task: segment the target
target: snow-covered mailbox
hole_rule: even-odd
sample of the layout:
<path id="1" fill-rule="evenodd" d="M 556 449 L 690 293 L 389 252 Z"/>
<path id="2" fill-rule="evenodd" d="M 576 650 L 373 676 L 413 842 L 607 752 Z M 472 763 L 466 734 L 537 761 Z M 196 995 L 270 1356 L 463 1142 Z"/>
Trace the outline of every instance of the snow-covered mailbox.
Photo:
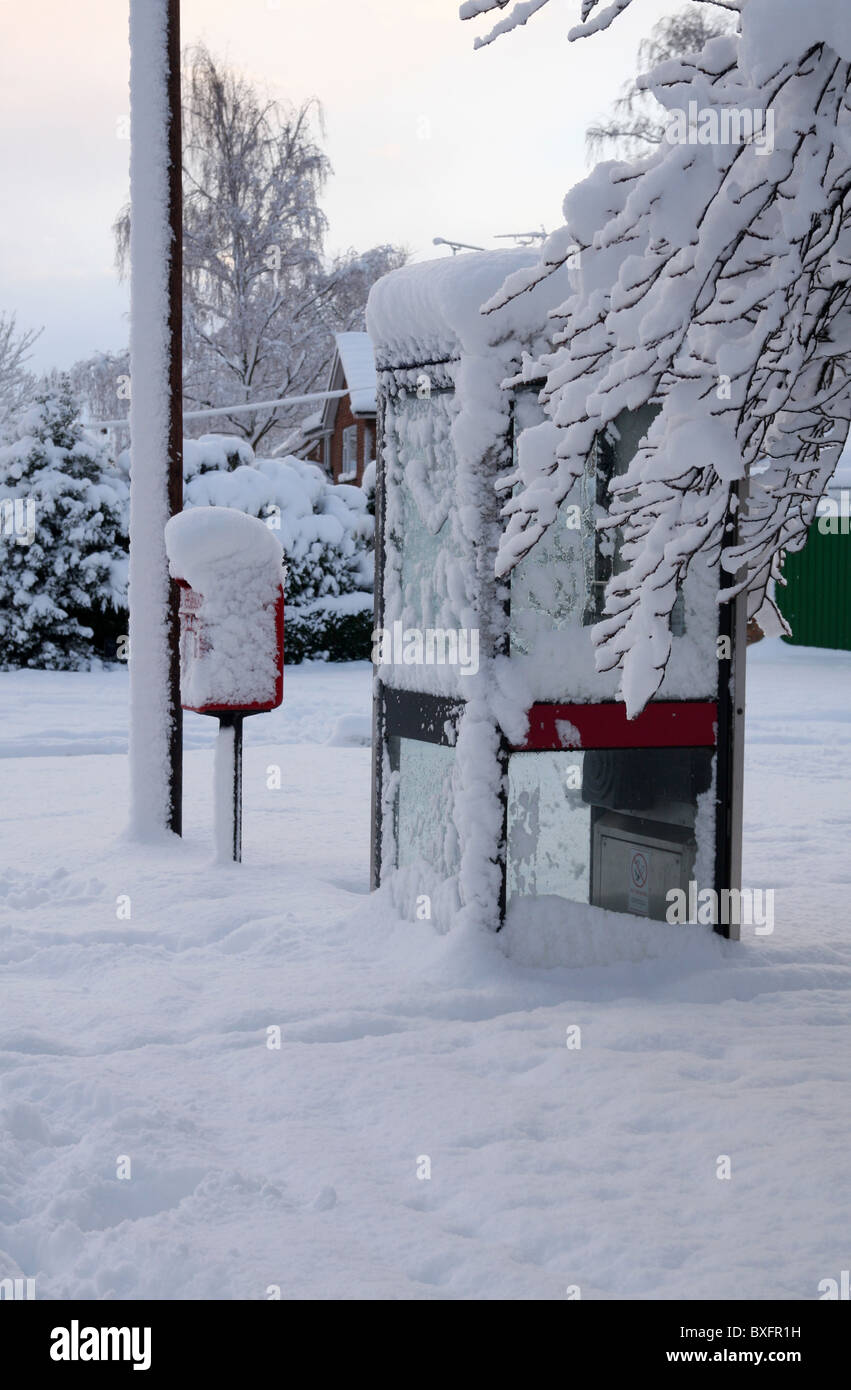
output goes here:
<path id="1" fill-rule="evenodd" d="M 377 485 L 377 562 L 375 724 L 372 884 L 390 884 L 400 910 L 447 925 L 460 917 L 499 926 L 507 918 L 548 932 L 563 923 L 584 929 L 594 908 L 665 920 L 671 889 L 704 888 L 734 887 L 738 871 L 737 741 L 743 710 L 735 657 L 743 605 L 718 605 L 719 570 L 707 563 L 695 568 L 676 599 L 673 648 L 662 686 L 642 714 L 630 721 L 618 696 L 618 673 L 597 671 L 590 629 L 602 616 L 606 582 L 618 560 L 617 541 L 597 528 L 610 477 L 623 471 L 652 418 L 652 411 L 625 412 L 598 442 L 550 528 L 502 583 L 494 577 L 501 507 L 494 480 L 510 471 L 521 431 L 544 420 L 539 381 L 503 387 L 542 346 L 547 309 L 567 297 L 568 286 L 549 280 L 484 317 L 478 311 L 511 272 L 532 262 L 533 251 L 469 254 L 402 268 L 378 282 L 369 299 L 368 322 L 378 365 L 381 445 Z"/>
<path id="2" fill-rule="evenodd" d="M 165 535 L 170 571 L 181 588 L 180 627 L 181 699 L 183 709 L 218 716 L 221 728 L 216 753 L 216 835 L 220 856 L 241 859 L 241 774 L 242 722 L 245 716 L 275 709 L 283 698 L 283 641 L 284 599 L 282 581 L 283 554 L 279 541 L 264 522 L 233 509 L 221 507 L 196 507 L 176 515 L 166 524 Z"/>

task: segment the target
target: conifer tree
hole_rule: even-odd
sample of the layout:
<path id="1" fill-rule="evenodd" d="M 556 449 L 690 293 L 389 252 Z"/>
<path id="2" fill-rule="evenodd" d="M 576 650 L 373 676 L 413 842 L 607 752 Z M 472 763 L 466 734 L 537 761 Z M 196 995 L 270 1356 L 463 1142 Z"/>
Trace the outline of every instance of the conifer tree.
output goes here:
<path id="1" fill-rule="evenodd" d="M 32 407 L 19 417 L 15 440 L 0 450 L 0 668 L 31 667 L 68 670 L 85 668 L 96 655 L 114 655 L 114 639 L 126 625 L 127 543 L 127 484 L 108 462 L 105 445 L 83 429 L 68 378 L 62 377 L 57 387 L 39 392 Z"/>

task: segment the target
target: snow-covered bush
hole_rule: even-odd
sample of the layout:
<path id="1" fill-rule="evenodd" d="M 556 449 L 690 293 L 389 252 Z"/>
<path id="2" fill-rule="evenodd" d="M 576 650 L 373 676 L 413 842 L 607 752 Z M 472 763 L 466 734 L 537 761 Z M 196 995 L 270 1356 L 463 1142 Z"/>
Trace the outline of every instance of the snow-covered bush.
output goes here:
<path id="1" fill-rule="evenodd" d="M 209 434 L 184 442 L 184 507 L 208 505 L 231 507 L 264 520 L 280 539 L 286 559 L 286 663 L 292 664 L 313 656 L 336 660 L 368 659 L 371 653 L 374 519 L 369 489 L 331 483 L 320 467 L 291 456 L 266 459 L 256 457 L 247 440 L 231 435 Z M 129 450 L 125 450 L 116 461 L 123 475 L 129 476 Z"/>
<path id="2" fill-rule="evenodd" d="M 326 656 L 331 660 L 367 659 L 371 649 L 373 564 L 372 544 L 374 524 L 364 491 L 356 486 L 331 484 L 318 466 L 292 457 L 265 459 L 257 458 L 233 468 L 208 467 L 205 459 L 222 451 L 224 437 L 207 436 L 207 456 L 191 458 L 185 491 L 185 507 L 212 505 L 234 508 L 264 520 L 280 541 L 286 558 L 286 661 L 290 664 L 311 656 Z M 252 452 L 244 441 L 235 441 L 242 459 Z"/>
<path id="3" fill-rule="evenodd" d="M 205 434 L 196 439 L 183 439 L 183 472 L 185 481 L 203 473 L 214 471 L 228 471 L 243 465 L 251 465 L 254 461 L 254 453 L 249 443 L 240 437 L 217 434 Z"/>
<path id="4" fill-rule="evenodd" d="M 83 430 L 69 382 L 63 378 L 56 389 L 39 393 L 33 406 L 19 417 L 16 439 L 0 450 L 0 668 L 25 666 L 55 669 L 82 669 L 96 656 L 114 653 L 115 637 L 125 629 L 127 574 L 127 485 L 121 476 L 109 463 L 104 443 Z"/>

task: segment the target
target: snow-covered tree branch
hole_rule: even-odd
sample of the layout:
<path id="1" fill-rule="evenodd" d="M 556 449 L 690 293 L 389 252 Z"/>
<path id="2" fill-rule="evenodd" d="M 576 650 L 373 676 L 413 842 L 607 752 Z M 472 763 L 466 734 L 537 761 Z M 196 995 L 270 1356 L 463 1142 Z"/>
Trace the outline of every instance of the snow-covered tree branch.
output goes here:
<path id="1" fill-rule="evenodd" d="M 669 59 L 700 51 L 709 39 L 731 31 L 731 16 L 708 6 L 691 4 L 688 9 L 662 18 L 640 44 L 638 51 L 638 75 L 628 82 L 615 102 L 608 118 L 589 126 L 585 136 L 589 152 L 597 160 L 606 153 L 624 158 L 648 153 L 648 148 L 663 143 L 666 129 L 665 112 L 647 88 L 642 75 Z"/>
<path id="2" fill-rule="evenodd" d="M 731 580 L 725 596 L 749 588 L 751 612 L 766 615 L 782 552 L 803 545 L 817 502 L 839 459 L 851 423 L 851 21 L 845 0 L 739 0 L 740 34 L 710 39 L 698 54 L 662 63 L 646 82 L 671 119 L 664 142 L 640 162 L 602 164 L 565 198 L 566 225 L 544 246 L 543 265 L 508 282 L 492 307 L 565 260 L 573 267 L 573 295 L 554 312 L 554 349 L 542 362 L 525 364 L 527 379 L 546 371 L 545 399 L 551 420 L 521 438 L 517 471 L 502 482 L 509 495 L 498 569 L 502 575 L 543 536 L 583 468 L 596 439 L 622 411 L 654 403 L 659 411 L 626 474 L 611 483 L 612 501 L 604 526 L 620 528 L 622 567 L 609 584 L 606 618 L 595 629 L 599 665 L 622 670 L 621 692 L 634 715 L 659 687 L 671 649 L 670 612 L 683 577 L 697 554 L 719 555 Z M 631 0 L 599 10 L 594 0 L 584 0 L 575 38 L 609 25 Z M 738 487 L 749 489 L 748 504 L 736 518 Z M 729 544 L 732 521 L 738 520 L 737 543 Z M 496 6 L 476 0 L 479 14 Z"/>
<path id="3" fill-rule="evenodd" d="M 628 8 L 633 0 L 612 0 L 603 10 L 598 9 L 602 0 L 581 0 L 581 23 L 573 27 L 568 36 L 571 40 L 584 37 L 607 28 Z M 508 15 L 500 21 L 486 34 L 476 39 L 475 48 L 483 47 L 526 23 L 548 4 L 551 0 L 517 0 Z M 483 14 L 507 8 L 511 0 L 464 0 L 460 8 L 461 19 L 471 19 Z M 698 3 L 717 4 L 729 9 L 737 8 L 737 0 L 697 0 Z"/>

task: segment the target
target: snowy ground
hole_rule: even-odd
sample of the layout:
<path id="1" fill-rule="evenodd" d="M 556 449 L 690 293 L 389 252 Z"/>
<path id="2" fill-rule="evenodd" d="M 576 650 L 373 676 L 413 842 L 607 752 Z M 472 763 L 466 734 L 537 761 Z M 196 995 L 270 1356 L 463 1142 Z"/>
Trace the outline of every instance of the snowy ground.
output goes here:
<path id="1" fill-rule="evenodd" d="M 209 721 L 187 721 L 186 840 L 174 849 L 139 849 L 121 840 L 126 804 L 126 675 L 0 674 L 3 800 L 0 942 L 0 1275 L 36 1275 L 39 1298 L 265 1298 L 271 1284 L 286 1298 L 563 1298 L 572 1284 L 587 1298 L 817 1298 L 819 1280 L 838 1277 L 851 1261 L 851 1175 L 848 1162 L 851 948 L 848 851 L 851 654 L 812 652 L 767 642 L 750 652 L 745 883 L 776 889 L 775 934 L 729 946 L 699 928 L 662 928 L 648 937 L 648 959 L 605 966 L 573 970 L 520 968 L 492 937 L 437 936 L 427 923 L 402 924 L 368 892 L 369 750 L 328 744 L 339 715 L 362 728 L 369 711 L 369 667 L 306 666 L 288 671 L 284 709 L 247 725 L 245 863 L 239 868 L 211 865 Z M 582 1049 L 565 1047 L 566 1028 L 581 1025 Z M 730 1155 L 732 1179 L 716 1178 L 718 1156 Z M 281 789 L 267 788 L 269 766 L 281 766 Z M 116 1178 L 120 1155 L 131 1158 L 131 1179 Z M 267 1048 L 267 1028 L 281 1028 L 281 1049 Z M 120 895 L 130 895 L 131 920 L 117 917 Z"/>

